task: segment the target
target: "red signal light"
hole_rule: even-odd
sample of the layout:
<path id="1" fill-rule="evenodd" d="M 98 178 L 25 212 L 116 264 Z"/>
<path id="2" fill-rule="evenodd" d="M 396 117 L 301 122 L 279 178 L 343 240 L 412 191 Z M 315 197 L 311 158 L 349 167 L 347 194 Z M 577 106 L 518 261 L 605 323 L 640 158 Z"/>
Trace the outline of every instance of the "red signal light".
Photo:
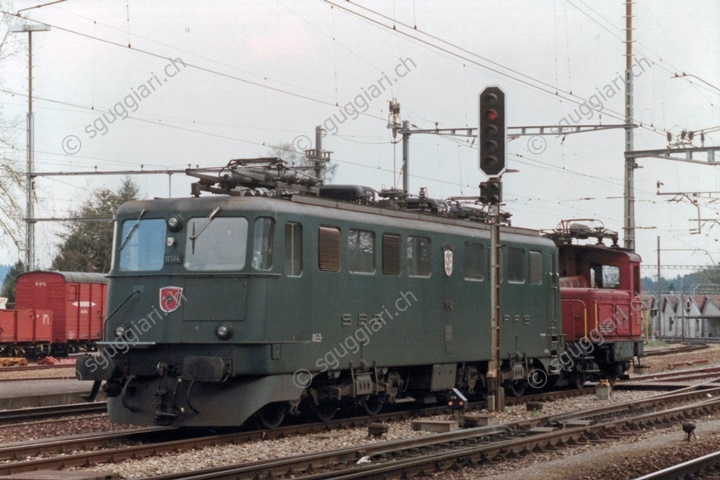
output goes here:
<path id="1" fill-rule="evenodd" d="M 505 109 L 504 94 L 499 87 L 488 87 L 480 94 L 480 106 L 479 151 L 480 169 L 488 176 L 498 176 L 505 170 L 505 150 L 506 146 L 505 127 Z"/>

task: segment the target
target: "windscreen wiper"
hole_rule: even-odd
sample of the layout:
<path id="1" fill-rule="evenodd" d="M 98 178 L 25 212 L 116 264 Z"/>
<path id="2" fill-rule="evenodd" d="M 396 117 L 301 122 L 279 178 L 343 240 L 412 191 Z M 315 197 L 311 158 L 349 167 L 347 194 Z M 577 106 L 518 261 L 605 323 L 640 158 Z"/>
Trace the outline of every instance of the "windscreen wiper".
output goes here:
<path id="1" fill-rule="evenodd" d="M 121 252 L 124 247 L 128 241 L 132 236 L 134 232 L 137 228 L 139 224 L 140 221 L 146 212 L 146 209 L 143 209 L 140 213 L 137 219 L 126 236 L 123 240 L 118 250 L 118 253 Z"/>
<path id="2" fill-rule="evenodd" d="M 189 238 L 192 244 L 192 254 L 194 254 L 195 246 L 195 241 L 202 233 L 204 231 L 220 210 L 220 207 L 216 207 L 210 214 L 206 219 L 204 223 L 202 224 L 197 232 L 195 232 L 195 227 L 193 223 L 193 234 Z"/>

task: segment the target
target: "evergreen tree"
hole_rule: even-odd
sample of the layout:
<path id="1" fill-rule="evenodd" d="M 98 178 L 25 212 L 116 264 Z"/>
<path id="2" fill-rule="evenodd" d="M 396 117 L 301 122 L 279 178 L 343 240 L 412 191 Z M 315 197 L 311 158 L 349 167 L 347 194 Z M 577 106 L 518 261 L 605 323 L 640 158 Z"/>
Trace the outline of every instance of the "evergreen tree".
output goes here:
<path id="1" fill-rule="evenodd" d="M 314 166 L 314 162 L 308 160 L 304 153 L 298 153 L 292 143 L 282 143 L 270 147 L 269 155 L 284 160 L 297 166 L 310 167 Z M 331 183 L 337 171 L 338 164 L 336 163 L 328 162 L 325 166 L 323 181 L 325 185 Z"/>
<path id="2" fill-rule="evenodd" d="M 17 261 L 10 269 L 7 274 L 3 282 L 1 291 L 0 292 L 0 297 L 4 297 L 8 298 L 8 303 L 14 303 L 15 299 L 15 281 L 17 276 L 25 271 L 24 263 L 21 261 Z"/>
<path id="3" fill-rule="evenodd" d="M 59 248 L 59 252 L 52 261 L 52 269 L 63 271 L 94 272 L 107 272 L 111 269 L 113 221 L 78 221 L 70 224 L 64 233 L 59 234 L 63 241 Z M 128 201 L 137 199 L 139 188 L 132 180 L 126 177 L 116 193 L 106 188 L 97 189 L 79 211 L 73 213 L 77 218 L 91 219 L 112 218 L 120 205 Z"/>

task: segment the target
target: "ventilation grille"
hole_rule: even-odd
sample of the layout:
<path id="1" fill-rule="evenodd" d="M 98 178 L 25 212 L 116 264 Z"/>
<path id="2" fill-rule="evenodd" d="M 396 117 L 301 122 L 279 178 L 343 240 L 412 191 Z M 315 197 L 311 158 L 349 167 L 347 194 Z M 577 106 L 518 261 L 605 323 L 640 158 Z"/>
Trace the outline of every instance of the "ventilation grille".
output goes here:
<path id="1" fill-rule="evenodd" d="M 401 268 L 401 256 L 400 252 L 401 242 L 401 237 L 397 235 L 389 235 L 385 234 L 382 239 L 382 269 L 384 275 L 393 276 L 399 276 Z"/>
<path id="2" fill-rule="evenodd" d="M 319 262 L 319 270 L 324 271 L 339 272 L 341 268 L 340 232 L 337 228 L 326 227 L 319 227 L 318 238 L 318 244 L 319 250 L 318 254 Z"/>

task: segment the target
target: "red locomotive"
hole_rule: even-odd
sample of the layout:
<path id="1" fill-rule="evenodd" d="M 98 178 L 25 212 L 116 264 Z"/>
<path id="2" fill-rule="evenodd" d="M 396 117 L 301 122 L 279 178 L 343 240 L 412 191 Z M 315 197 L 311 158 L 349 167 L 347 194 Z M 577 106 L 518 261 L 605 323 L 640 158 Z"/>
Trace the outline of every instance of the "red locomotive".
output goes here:
<path id="1" fill-rule="evenodd" d="M 640 300 L 640 256 L 617 245 L 618 234 L 601 226 L 591 227 L 579 222 L 598 222 L 594 220 L 564 220 L 555 231 L 545 233 L 558 244 L 562 320 L 566 349 L 558 360 L 564 370 L 572 370 L 571 379 L 580 387 L 585 381 L 606 376 L 612 384 L 629 367 L 634 358 L 642 356 L 643 352 L 642 304 Z M 596 244 L 581 244 L 580 240 L 596 239 Z M 608 238 L 612 243 L 610 247 L 602 242 Z"/>
<path id="2" fill-rule="evenodd" d="M 107 281 L 103 274 L 70 272 L 33 271 L 19 275 L 16 280 L 15 310 L 0 310 L 0 356 L 23 356 L 34 357 L 48 355 L 64 355 L 81 351 L 93 350 L 96 342 L 102 338 L 103 322 L 105 311 Z"/>

